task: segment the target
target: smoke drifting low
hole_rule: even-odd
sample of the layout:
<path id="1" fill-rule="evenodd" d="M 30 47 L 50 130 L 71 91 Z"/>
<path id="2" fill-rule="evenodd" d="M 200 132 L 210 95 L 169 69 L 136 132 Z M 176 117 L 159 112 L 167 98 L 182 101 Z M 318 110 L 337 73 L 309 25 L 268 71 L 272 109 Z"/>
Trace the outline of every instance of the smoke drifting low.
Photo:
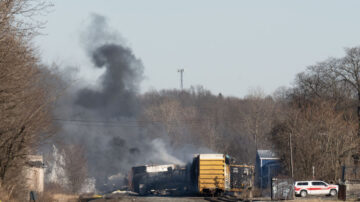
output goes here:
<path id="1" fill-rule="evenodd" d="M 199 150 L 189 145 L 181 151 L 173 151 L 166 139 L 148 139 L 147 131 L 138 125 L 136 117 L 141 109 L 138 99 L 139 85 L 143 78 L 144 65 L 133 53 L 131 49 L 123 44 L 120 36 L 108 28 L 105 18 L 94 14 L 89 27 L 83 35 L 86 51 L 95 68 L 106 68 L 99 81 L 100 87 L 95 89 L 90 87 L 78 89 L 74 87 L 69 89 L 66 95 L 58 101 L 55 111 L 56 116 L 63 120 L 60 124 L 60 136 L 65 143 L 85 145 L 90 177 L 95 177 L 97 189 L 101 190 L 108 189 L 109 180 L 117 176 L 125 176 L 132 166 L 155 163 L 183 163 L 189 155 Z M 65 71 L 64 75 L 69 75 Z"/>

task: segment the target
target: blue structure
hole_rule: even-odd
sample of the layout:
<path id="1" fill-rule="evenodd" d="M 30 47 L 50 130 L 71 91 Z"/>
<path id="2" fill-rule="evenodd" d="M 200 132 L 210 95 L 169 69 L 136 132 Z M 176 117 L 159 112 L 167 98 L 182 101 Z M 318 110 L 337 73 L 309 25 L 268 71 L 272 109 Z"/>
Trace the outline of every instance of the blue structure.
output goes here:
<path id="1" fill-rule="evenodd" d="M 269 150 L 257 150 L 256 159 L 255 172 L 255 182 L 258 188 L 265 188 L 269 187 L 271 183 L 271 179 L 279 174 L 281 169 L 281 164 L 280 159 L 273 151 Z"/>

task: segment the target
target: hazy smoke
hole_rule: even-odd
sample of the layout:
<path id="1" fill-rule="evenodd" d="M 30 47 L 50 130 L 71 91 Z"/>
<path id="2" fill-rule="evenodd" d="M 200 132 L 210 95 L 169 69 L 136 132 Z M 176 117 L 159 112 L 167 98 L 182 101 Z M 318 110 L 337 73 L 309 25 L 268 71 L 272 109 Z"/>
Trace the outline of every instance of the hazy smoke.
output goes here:
<path id="1" fill-rule="evenodd" d="M 150 140 L 146 134 L 146 130 L 137 124 L 136 116 L 141 108 L 137 99 L 138 95 L 139 85 L 143 77 L 143 63 L 135 56 L 130 48 L 125 46 L 120 36 L 115 32 L 108 28 L 105 18 L 94 14 L 89 27 L 82 36 L 86 51 L 95 68 L 105 68 L 104 74 L 100 77 L 99 88 L 70 88 L 67 94 L 60 99 L 56 108 L 56 115 L 60 117 L 61 137 L 65 142 L 85 145 L 90 177 L 96 177 L 96 188 L 105 191 L 113 188 L 109 181 L 119 176 L 125 176 L 132 166 L 155 163 L 182 163 L 192 153 L 199 150 L 190 146 L 184 147 L 184 151 L 176 152 L 169 147 L 166 139 L 160 139 Z"/>

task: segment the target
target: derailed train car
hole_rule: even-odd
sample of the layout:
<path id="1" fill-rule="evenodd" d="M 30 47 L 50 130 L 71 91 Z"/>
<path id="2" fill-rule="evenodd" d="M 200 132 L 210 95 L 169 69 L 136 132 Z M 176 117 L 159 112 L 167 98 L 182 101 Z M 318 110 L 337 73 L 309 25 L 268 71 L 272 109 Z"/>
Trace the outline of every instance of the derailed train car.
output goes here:
<path id="1" fill-rule="evenodd" d="M 230 159 L 228 156 L 221 154 L 201 154 L 194 157 L 192 165 L 192 181 L 195 187 L 196 192 L 203 194 L 214 194 L 224 192 L 230 190 L 230 169 L 229 165 L 230 163 Z"/>
<path id="2" fill-rule="evenodd" d="M 251 188 L 252 188 L 254 181 L 254 166 L 246 165 L 230 165 L 230 181 L 231 191 L 234 192 L 242 192 Z"/>
<path id="3" fill-rule="evenodd" d="M 182 166 L 173 164 L 165 165 L 149 165 L 133 167 L 129 180 L 130 184 L 131 190 L 140 194 L 147 194 L 154 193 L 166 195 L 189 194 L 216 194 L 233 191 L 237 191 L 238 192 L 252 185 L 253 167 L 244 165 L 231 165 L 229 156 L 222 154 L 197 154 L 191 163 Z"/>
<path id="4" fill-rule="evenodd" d="M 203 194 L 213 194 L 227 192 L 241 192 L 252 187 L 254 178 L 254 166 L 243 165 L 239 165 L 231 164 L 231 160 L 229 156 L 221 154 L 202 154 L 195 156 L 192 165 L 193 165 L 193 171 L 195 175 L 192 181 L 196 183 L 196 192 Z"/>
<path id="5" fill-rule="evenodd" d="M 129 181 L 130 182 L 129 186 L 131 190 L 142 195 L 153 193 L 151 194 L 165 194 L 163 195 L 173 194 L 185 192 L 189 189 L 190 179 L 189 173 L 187 167 L 173 164 L 169 164 L 167 165 L 148 165 L 133 167 L 131 173 Z"/>

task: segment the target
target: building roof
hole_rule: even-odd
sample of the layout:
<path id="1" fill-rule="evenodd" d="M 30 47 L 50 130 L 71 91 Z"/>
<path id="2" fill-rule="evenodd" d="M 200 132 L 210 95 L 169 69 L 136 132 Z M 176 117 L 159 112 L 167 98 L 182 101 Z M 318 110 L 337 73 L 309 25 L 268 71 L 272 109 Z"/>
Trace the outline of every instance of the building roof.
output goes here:
<path id="1" fill-rule="evenodd" d="M 31 167 L 44 168 L 44 166 L 43 162 L 39 161 L 30 161 L 26 163 Z"/>
<path id="2" fill-rule="evenodd" d="M 280 158 L 275 154 L 276 153 L 270 150 L 257 150 L 257 153 L 260 159 L 271 159 L 278 158 L 276 159 Z"/>
<path id="3" fill-rule="evenodd" d="M 199 157 L 201 159 L 224 159 L 224 155 L 222 154 L 200 154 Z"/>
<path id="4" fill-rule="evenodd" d="M 33 167 L 44 168 L 43 157 L 42 155 L 29 155 L 27 156 L 28 160 L 27 162 L 28 166 Z"/>
<path id="5" fill-rule="evenodd" d="M 169 168 L 173 169 L 177 166 L 174 164 L 168 164 L 166 165 L 146 165 L 146 172 L 150 173 L 157 172 L 165 172 L 169 171 Z"/>

